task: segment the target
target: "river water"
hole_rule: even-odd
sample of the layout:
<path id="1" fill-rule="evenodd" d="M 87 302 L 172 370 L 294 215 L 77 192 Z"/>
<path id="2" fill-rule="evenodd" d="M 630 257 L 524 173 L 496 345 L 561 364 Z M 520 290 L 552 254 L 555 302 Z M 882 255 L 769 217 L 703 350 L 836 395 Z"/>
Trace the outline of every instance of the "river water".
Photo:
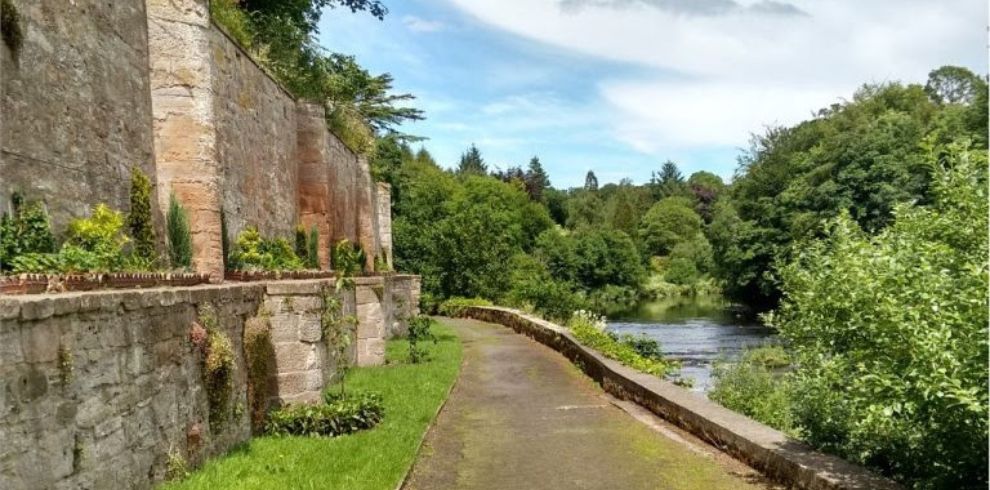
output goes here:
<path id="1" fill-rule="evenodd" d="M 703 393 L 711 387 L 711 373 L 714 362 L 722 359 L 730 361 L 736 359 L 745 348 L 773 342 L 774 332 L 733 311 L 729 304 L 718 298 L 694 298 L 678 298 L 645 302 L 626 312 L 610 315 L 608 322 L 609 328 L 617 333 L 644 334 L 658 341 L 665 355 L 682 362 L 681 376 L 695 380 L 692 390 Z"/>

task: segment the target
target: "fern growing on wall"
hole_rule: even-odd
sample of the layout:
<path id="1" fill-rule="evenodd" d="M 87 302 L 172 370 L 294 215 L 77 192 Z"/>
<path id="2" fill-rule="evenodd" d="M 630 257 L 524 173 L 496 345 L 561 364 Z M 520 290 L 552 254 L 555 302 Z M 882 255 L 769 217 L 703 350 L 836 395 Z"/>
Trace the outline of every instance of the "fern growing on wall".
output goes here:
<path id="1" fill-rule="evenodd" d="M 183 206 L 179 203 L 174 194 L 170 196 L 169 208 L 167 216 L 167 229 L 169 244 L 169 251 L 172 268 L 189 268 L 191 264 L 192 253 L 191 236 L 190 228 L 187 214 Z"/>

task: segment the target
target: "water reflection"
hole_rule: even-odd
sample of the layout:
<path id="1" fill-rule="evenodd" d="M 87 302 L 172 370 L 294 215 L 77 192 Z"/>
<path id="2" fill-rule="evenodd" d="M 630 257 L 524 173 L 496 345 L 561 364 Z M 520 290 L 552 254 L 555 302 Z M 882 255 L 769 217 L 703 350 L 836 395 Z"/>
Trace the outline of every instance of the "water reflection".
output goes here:
<path id="1" fill-rule="evenodd" d="M 710 387 L 712 364 L 720 358 L 735 359 L 743 349 L 773 341 L 774 332 L 754 322 L 736 308 L 719 298 L 680 298 L 643 303 L 629 311 L 611 315 L 609 319 L 609 328 L 619 333 L 645 334 L 660 342 L 663 352 L 669 357 L 681 360 L 683 367 L 681 373 L 683 377 L 694 378 L 694 391 L 705 392 Z"/>

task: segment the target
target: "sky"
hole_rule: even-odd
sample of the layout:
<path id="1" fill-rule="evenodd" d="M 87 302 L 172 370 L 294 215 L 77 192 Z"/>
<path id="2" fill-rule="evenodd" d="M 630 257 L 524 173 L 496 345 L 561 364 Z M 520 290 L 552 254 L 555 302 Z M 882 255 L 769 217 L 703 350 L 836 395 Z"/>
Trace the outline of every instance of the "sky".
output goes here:
<path id="1" fill-rule="evenodd" d="M 987 1 L 981 0 L 383 0 L 390 11 L 384 21 L 344 9 L 326 10 L 320 25 L 320 42 L 326 49 L 352 55 L 372 73 L 392 73 L 397 91 L 415 94 L 413 105 L 425 110 L 427 120 L 403 125 L 401 131 L 429 138 L 422 143 L 443 167 L 453 167 L 468 146 L 476 144 L 491 169 L 526 165 L 533 155 L 539 156 L 555 187 L 582 186 L 586 172 L 592 169 L 602 184 L 628 178 L 641 184 L 668 159 L 675 161 L 685 175 L 704 169 L 730 179 L 751 136 L 770 126 L 792 124 L 810 118 L 817 109 L 848 99 L 861 84 L 895 81 L 924 83 L 929 71 L 944 64 L 962 65 L 984 75 L 987 71 Z"/>

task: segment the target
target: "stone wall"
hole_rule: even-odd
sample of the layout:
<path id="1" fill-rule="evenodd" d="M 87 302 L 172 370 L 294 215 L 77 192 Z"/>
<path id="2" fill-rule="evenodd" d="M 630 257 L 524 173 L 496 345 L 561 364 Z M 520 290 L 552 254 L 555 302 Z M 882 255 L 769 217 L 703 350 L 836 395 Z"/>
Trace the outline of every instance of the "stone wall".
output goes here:
<path id="1" fill-rule="evenodd" d="M 148 66 L 148 48 L 145 5 L 144 1 L 122 1 L 10 0 L 20 14 L 23 45 L 14 53 L 0 41 L 0 112 L 4 121 L 0 128 L 0 211 L 7 210 L 12 191 L 20 191 L 29 198 L 45 200 L 58 230 L 71 218 L 87 214 L 90 206 L 103 201 L 125 211 L 128 207 L 129 171 L 137 165 L 154 179 L 155 175 Z"/>
<path id="2" fill-rule="evenodd" d="M 297 219 L 297 188 L 298 178 L 296 101 L 256 65 L 254 61 L 219 29 L 214 27 L 210 31 L 213 74 L 214 112 L 219 163 L 222 168 L 222 204 L 229 233 L 235 235 L 247 225 L 257 226 L 263 235 L 291 238 Z"/>
<path id="3" fill-rule="evenodd" d="M 197 464 L 250 438 L 254 400 L 260 399 L 263 407 L 319 400 L 322 388 L 334 380 L 338 363 L 327 344 L 321 322 L 325 295 L 334 290 L 331 280 L 238 283 L 180 288 L 0 297 L 0 442 L 0 488 L 11 490 L 41 488 L 148 488 L 165 477 L 170 453 Z M 356 315 L 358 339 L 345 355 L 358 365 L 383 364 L 385 336 L 404 329 L 409 308 L 418 303 L 418 278 L 408 276 L 355 278 L 356 288 L 340 292 L 341 316 Z M 219 330 L 230 338 L 234 355 L 233 391 L 221 426 L 212 430 L 202 371 L 203 355 L 193 341 L 194 324 L 207 324 L 207 318 L 216 318 Z M 248 385 L 246 361 L 255 352 L 265 353 L 270 367 L 267 379 Z M 271 346 L 257 351 L 245 350 L 246 331 L 266 330 Z"/>

